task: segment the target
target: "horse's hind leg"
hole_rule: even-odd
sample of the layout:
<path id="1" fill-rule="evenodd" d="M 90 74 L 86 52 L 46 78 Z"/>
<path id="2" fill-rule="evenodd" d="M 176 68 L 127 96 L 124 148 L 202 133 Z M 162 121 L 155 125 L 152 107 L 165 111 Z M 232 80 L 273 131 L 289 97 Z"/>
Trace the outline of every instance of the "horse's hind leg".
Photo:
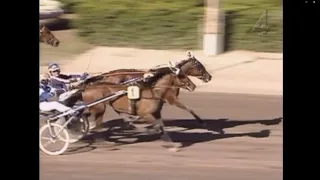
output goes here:
<path id="1" fill-rule="evenodd" d="M 137 127 L 132 124 L 132 122 L 137 120 L 139 117 L 138 115 L 137 118 L 133 120 L 131 119 L 127 116 L 126 115 L 125 113 L 117 111 L 115 108 L 110 105 L 109 105 L 113 110 L 113 111 L 121 117 L 123 121 L 123 125 L 122 127 L 126 129 L 136 129 Z"/>
<path id="2" fill-rule="evenodd" d="M 91 123 L 90 125 L 90 129 L 94 128 L 100 125 L 103 119 L 103 117 L 105 110 L 106 107 L 104 103 L 101 103 L 91 107 L 89 111 L 90 111 L 91 116 L 93 116 L 95 123 L 94 127 L 93 128 Z"/>
<path id="3" fill-rule="evenodd" d="M 125 123 L 125 128 L 127 128 L 134 131 L 135 132 L 144 132 L 150 135 L 150 134 L 154 134 L 160 132 L 158 131 L 153 131 L 147 128 L 143 127 L 138 127 L 132 124 L 132 122 L 133 122 L 141 117 L 139 116 L 137 116 L 135 120 L 130 120 L 125 114 L 121 113 L 120 117 L 124 119 Z M 146 115 L 144 120 L 145 120 L 146 123 L 149 123 L 150 120 L 153 124 L 155 122 L 154 119 L 151 119 L 151 121 L 147 115 Z"/>
<path id="4" fill-rule="evenodd" d="M 89 126 L 89 130 L 90 130 L 96 127 L 95 117 L 95 113 L 94 112 L 90 112 L 90 111 L 91 110 L 87 109 L 83 112 L 82 116 L 83 116 L 88 120 Z"/>
<path id="5" fill-rule="evenodd" d="M 132 122 L 139 118 L 139 116 L 135 119 L 133 120 L 129 118 L 126 114 L 122 113 L 118 113 L 118 115 L 124 120 L 123 124 L 124 122 L 124 126 L 122 126 L 126 129 L 138 129 L 138 127 L 134 126 Z"/>

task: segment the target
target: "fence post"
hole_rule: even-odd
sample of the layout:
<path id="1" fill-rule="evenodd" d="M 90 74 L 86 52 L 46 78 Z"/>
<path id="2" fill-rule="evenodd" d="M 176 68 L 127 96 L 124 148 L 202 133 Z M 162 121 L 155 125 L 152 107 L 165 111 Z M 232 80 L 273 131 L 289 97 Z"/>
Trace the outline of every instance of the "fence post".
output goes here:
<path id="1" fill-rule="evenodd" d="M 221 54 L 224 50 L 224 46 L 225 24 L 225 15 L 223 11 L 219 9 L 219 1 L 221 0 L 206 0 L 204 24 L 203 45 L 203 50 L 205 54 L 209 56 Z"/>

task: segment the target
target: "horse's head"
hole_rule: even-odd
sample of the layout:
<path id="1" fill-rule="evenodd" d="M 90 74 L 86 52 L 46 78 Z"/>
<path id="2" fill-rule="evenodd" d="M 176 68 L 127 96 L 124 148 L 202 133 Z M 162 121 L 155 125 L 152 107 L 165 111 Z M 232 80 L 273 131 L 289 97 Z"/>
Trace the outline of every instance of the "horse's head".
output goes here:
<path id="1" fill-rule="evenodd" d="M 206 83 L 210 81 L 212 77 L 207 71 L 206 69 L 201 62 L 197 60 L 191 51 L 188 51 L 187 54 L 188 59 L 182 61 L 177 64 L 176 67 L 180 69 L 186 74 L 190 76 L 194 76 Z"/>
<path id="2" fill-rule="evenodd" d="M 182 74 L 177 75 L 174 82 L 174 86 L 180 86 L 182 88 L 186 89 L 191 92 L 192 92 L 196 89 L 196 85 L 190 80 L 186 74 L 182 73 Z"/>
<path id="3" fill-rule="evenodd" d="M 196 86 L 188 77 L 188 75 L 186 74 L 178 68 L 171 66 L 170 69 L 172 70 L 173 74 L 172 79 L 173 77 L 173 86 L 177 86 L 186 89 L 191 92 L 195 90 Z"/>
<path id="4" fill-rule="evenodd" d="M 154 69 L 149 70 L 152 74 L 148 81 L 146 81 L 148 85 L 155 86 L 174 86 L 186 89 L 193 92 L 196 87 L 196 85 L 189 79 L 187 75 L 178 68 L 173 65 L 169 61 L 169 65 L 165 67 L 161 67 Z"/>
<path id="5" fill-rule="evenodd" d="M 39 31 L 40 31 L 40 35 L 39 38 L 40 42 L 44 42 L 46 44 L 50 45 L 54 47 L 58 47 L 60 43 L 60 42 L 51 32 L 44 24 L 40 24 Z"/>

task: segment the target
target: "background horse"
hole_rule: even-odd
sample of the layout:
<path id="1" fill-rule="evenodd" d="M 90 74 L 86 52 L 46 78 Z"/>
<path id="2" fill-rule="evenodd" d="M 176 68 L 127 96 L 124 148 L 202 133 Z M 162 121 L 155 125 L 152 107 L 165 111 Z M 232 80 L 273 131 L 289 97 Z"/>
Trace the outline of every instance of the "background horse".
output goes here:
<path id="1" fill-rule="evenodd" d="M 40 42 L 50 45 L 54 47 L 58 47 L 60 43 L 60 42 L 51 32 L 45 25 L 41 23 L 39 29 L 40 32 L 39 41 Z"/>
<path id="2" fill-rule="evenodd" d="M 146 82 L 142 82 L 140 85 L 140 99 L 135 100 L 134 104 L 135 108 L 134 113 L 135 114 L 150 122 L 156 123 L 156 128 L 162 132 L 164 138 L 170 143 L 169 147 L 173 147 L 176 149 L 173 144 L 172 140 L 169 136 L 164 129 L 164 125 L 161 118 L 161 112 L 163 105 L 164 100 L 167 96 L 171 97 L 175 97 L 175 93 L 174 88 L 182 88 L 186 89 L 190 91 L 195 91 L 196 86 L 184 73 L 176 74 L 169 72 L 165 70 L 158 71 L 157 73 Z M 79 92 L 73 96 L 75 97 L 69 97 L 75 101 L 81 99 L 85 103 L 90 103 L 96 100 L 101 98 L 106 97 L 111 94 L 122 90 L 126 90 L 127 87 L 123 85 L 117 85 L 113 83 L 107 82 L 101 82 L 96 84 L 84 87 L 80 89 L 81 97 Z M 133 114 L 131 103 L 126 94 L 109 101 L 108 103 L 118 114 L 120 113 Z M 93 117 L 98 126 L 102 121 L 103 116 L 105 112 L 107 103 L 100 103 L 90 108 L 84 112 L 84 116 L 89 117 L 89 116 Z M 172 99 L 173 102 L 176 99 Z"/>

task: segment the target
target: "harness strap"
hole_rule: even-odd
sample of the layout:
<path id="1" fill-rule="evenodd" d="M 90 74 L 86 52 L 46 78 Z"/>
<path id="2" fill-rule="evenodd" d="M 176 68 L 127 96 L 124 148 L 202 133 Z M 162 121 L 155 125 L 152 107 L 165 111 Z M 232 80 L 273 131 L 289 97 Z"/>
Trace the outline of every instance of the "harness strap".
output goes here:
<path id="1" fill-rule="evenodd" d="M 136 106 L 137 100 L 133 100 L 129 99 L 128 101 L 129 105 L 128 108 L 129 114 L 134 115 L 134 116 L 137 115 L 137 110 Z"/>

